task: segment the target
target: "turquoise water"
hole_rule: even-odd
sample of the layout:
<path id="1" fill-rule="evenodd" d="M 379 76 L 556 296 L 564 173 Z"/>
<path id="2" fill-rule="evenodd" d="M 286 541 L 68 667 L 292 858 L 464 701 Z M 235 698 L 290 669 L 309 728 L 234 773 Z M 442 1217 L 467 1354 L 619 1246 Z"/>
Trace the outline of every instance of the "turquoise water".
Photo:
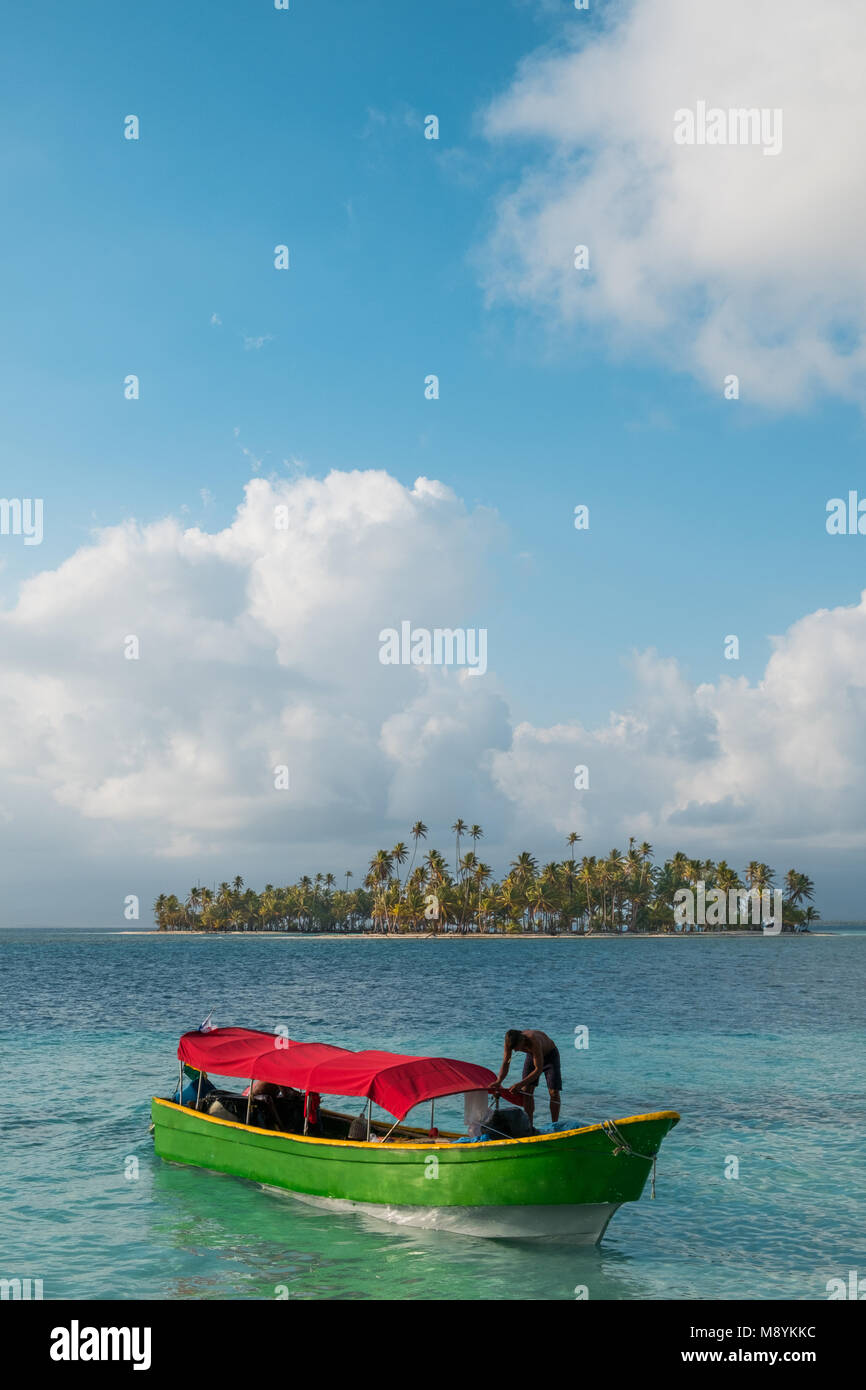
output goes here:
<path id="1" fill-rule="evenodd" d="M 826 1298 L 826 1280 L 866 1268 L 863 1138 L 866 1107 L 863 1084 L 865 934 L 738 940 L 392 941 L 127 935 L 76 931 L 0 931 L 5 1003 L 2 1038 L 6 1077 L 0 1191 L 4 1220 L 1 1276 L 43 1278 L 45 1298 L 273 1298 L 279 1286 L 301 1299 L 572 1299 L 583 1284 L 591 1299 Z M 620 1208 L 600 1247 L 471 1240 L 443 1233 L 410 1232 L 356 1216 L 327 1214 L 240 1180 L 165 1164 L 154 1157 L 148 1131 L 150 1094 L 168 1094 L 176 1079 L 176 1039 L 214 1007 L 216 1023 L 289 1028 L 292 1035 L 347 1045 L 438 1052 L 498 1066 L 506 1027 L 540 1025 L 558 1041 L 564 1062 L 564 1115 L 587 1121 L 665 1108 L 680 1110 L 683 1120 L 663 1144 L 656 1197 Z M 588 1051 L 571 1045 L 580 1024 L 589 1027 Z M 739 1161 L 739 1177 L 724 1177 L 731 1156 Z"/>

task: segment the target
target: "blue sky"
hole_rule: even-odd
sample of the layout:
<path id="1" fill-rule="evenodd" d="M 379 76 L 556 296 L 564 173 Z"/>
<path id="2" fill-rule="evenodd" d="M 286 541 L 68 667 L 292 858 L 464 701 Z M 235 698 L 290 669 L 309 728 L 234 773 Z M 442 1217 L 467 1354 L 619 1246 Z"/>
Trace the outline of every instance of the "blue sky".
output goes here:
<path id="1" fill-rule="evenodd" d="M 760 681 L 776 636 L 814 609 L 857 604 L 864 573 L 858 538 L 830 538 L 823 529 L 826 499 L 863 485 L 864 418 L 850 392 L 813 391 L 771 403 L 744 378 L 737 403 L 692 368 L 684 335 L 681 361 L 643 341 L 613 341 L 601 322 L 561 323 L 530 297 L 488 293 L 501 203 L 550 152 L 529 126 L 509 139 L 491 134 L 486 113 L 508 93 L 529 54 L 565 55 L 591 44 L 618 7 L 577 14 L 569 4 L 348 3 L 296 0 L 285 14 L 262 0 L 200 6 L 40 5 L 7 21 L 0 86 L 3 292 L 0 302 L 0 431 L 5 495 L 45 498 L 45 543 L 29 548 L 3 540 L 0 597 L 12 608 L 22 580 L 56 566 L 90 540 L 93 528 L 171 516 L 213 532 L 231 524 L 249 477 L 323 477 L 332 469 L 384 469 L 408 488 L 420 474 L 442 481 L 469 507 L 494 508 L 505 524 L 483 582 L 451 622 L 489 627 L 491 664 L 508 691 L 513 720 L 601 722 L 632 699 L 629 653 L 653 647 L 695 685 L 733 674 L 721 651 L 729 632 L 742 643 L 736 675 Z M 591 531 L 575 533 L 573 507 L 590 505 Z M 273 247 L 290 245 L 291 271 L 273 270 Z M 123 117 L 140 116 L 141 139 L 123 140 Z M 140 376 L 141 400 L 123 399 L 126 373 Z M 439 116 L 440 140 L 423 139 L 423 117 Z M 426 374 L 440 376 L 440 400 L 424 400 Z"/>
<path id="2" fill-rule="evenodd" d="M 7 602 L 18 574 L 57 561 L 85 540 L 92 526 L 181 512 L 211 528 L 229 520 L 251 469 L 245 446 L 267 472 L 294 458 L 318 475 L 333 467 L 386 467 L 407 484 L 422 472 L 442 479 L 468 500 L 497 508 L 511 529 L 511 550 L 533 558 L 505 579 L 496 632 L 498 666 L 553 719 L 567 714 L 546 673 L 593 715 L 624 687 L 617 654 L 648 643 L 682 659 L 697 681 L 718 676 L 724 635 L 740 635 L 742 673 L 757 676 L 768 654 L 767 639 L 809 607 L 853 602 L 863 579 L 857 548 L 823 533 L 824 501 L 847 487 L 865 440 L 859 411 L 826 405 L 790 417 L 728 402 L 651 362 L 614 363 L 588 339 L 549 348 L 540 325 L 518 311 L 486 310 L 476 270 L 495 195 L 518 171 L 478 133 L 479 110 L 508 84 L 524 52 L 588 19 L 565 6 L 544 16 L 529 6 L 437 5 L 434 12 L 395 3 L 314 5 L 297 0 L 288 14 L 257 5 L 90 7 L 87 22 L 65 4 L 18 15 L 4 62 L 5 177 L 2 441 L 9 493 L 50 499 L 44 547 L 15 552 L 4 575 Z M 575 502 L 588 502 L 599 529 L 577 538 L 571 519 Z M 283 277 L 272 269 L 272 246 L 290 243 L 293 269 Z M 142 118 L 138 143 L 122 140 L 122 118 L 131 111 Z M 141 400 L 124 401 L 122 379 L 133 370 L 142 380 Z M 440 142 L 423 140 L 423 115 L 440 115 Z M 426 373 L 440 375 L 440 400 L 424 400 Z M 604 662 L 605 690 L 585 679 Z M 268 334 L 273 339 L 256 351 L 242 341 Z"/>

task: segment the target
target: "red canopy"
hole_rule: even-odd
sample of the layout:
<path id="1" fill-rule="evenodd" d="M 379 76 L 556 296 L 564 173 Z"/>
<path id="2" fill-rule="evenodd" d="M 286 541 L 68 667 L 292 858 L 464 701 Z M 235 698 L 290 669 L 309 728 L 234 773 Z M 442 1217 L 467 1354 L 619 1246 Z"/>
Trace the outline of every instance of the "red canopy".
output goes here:
<path id="1" fill-rule="evenodd" d="M 467 1091 L 488 1090 L 495 1081 L 495 1074 L 486 1067 L 451 1059 L 422 1057 L 378 1051 L 356 1052 L 321 1043 L 301 1043 L 279 1035 L 241 1028 L 224 1028 L 183 1034 L 178 1047 L 179 1059 L 202 1071 L 223 1075 L 255 1079 L 325 1094 L 366 1097 L 401 1120 L 417 1103 Z"/>

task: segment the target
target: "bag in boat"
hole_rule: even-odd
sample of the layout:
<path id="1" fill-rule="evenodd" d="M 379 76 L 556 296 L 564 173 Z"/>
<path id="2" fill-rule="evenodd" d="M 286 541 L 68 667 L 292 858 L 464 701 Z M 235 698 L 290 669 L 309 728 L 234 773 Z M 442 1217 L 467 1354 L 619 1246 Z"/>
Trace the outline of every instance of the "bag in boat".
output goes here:
<path id="1" fill-rule="evenodd" d="M 501 1108 L 497 1111 L 492 1106 L 487 1112 L 482 1128 L 482 1134 L 489 1139 L 516 1138 L 528 1137 L 532 1132 L 529 1117 L 523 1109 L 514 1107 Z"/>
<path id="2" fill-rule="evenodd" d="M 302 1133 L 304 1126 L 304 1098 L 302 1092 L 290 1091 L 279 1096 L 254 1097 L 249 1110 L 249 1122 L 254 1127 L 279 1130 L 290 1133 Z M 230 1092 L 214 1091 L 205 1107 L 209 1114 L 217 1118 L 247 1123 L 247 1096 Z"/>
<path id="3" fill-rule="evenodd" d="M 246 1117 L 246 1099 L 227 1092 L 217 1092 L 208 1100 L 207 1113 L 217 1118 L 244 1122 Z"/>
<path id="4" fill-rule="evenodd" d="M 304 1094 L 294 1090 L 287 1090 L 273 1100 L 273 1105 L 280 1127 L 284 1131 L 292 1133 L 301 1133 L 304 1129 Z M 314 1122 L 309 1121 L 311 1129 Z M 315 1131 L 318 1132 L 318 1124 Z"/>

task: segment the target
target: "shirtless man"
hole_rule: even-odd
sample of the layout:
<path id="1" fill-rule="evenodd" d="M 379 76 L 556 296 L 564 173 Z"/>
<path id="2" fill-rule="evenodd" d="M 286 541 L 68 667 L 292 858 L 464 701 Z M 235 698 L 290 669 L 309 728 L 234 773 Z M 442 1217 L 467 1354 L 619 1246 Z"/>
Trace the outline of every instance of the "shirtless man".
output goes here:
<path id="1" fill-rule="evenodd" d="M 549 1093 L 551 1121 L 555 1123 L 559 1117 L 562 1085 L 560 1055 L 554 1042 L 543 1031 L 535 1029 L 522 1030 L 510 1029 L 505 1036 L 503 1061 L 493 1089 L 499 1088 L 508 1072 L 513 1052 L 526 1053 L 521 1082 L 513 1090 L 527 1093 L 525 1107 L 531 1124 L 534 1116 L 534 1091 L 543 1073 L 547 1082 Z"/>

